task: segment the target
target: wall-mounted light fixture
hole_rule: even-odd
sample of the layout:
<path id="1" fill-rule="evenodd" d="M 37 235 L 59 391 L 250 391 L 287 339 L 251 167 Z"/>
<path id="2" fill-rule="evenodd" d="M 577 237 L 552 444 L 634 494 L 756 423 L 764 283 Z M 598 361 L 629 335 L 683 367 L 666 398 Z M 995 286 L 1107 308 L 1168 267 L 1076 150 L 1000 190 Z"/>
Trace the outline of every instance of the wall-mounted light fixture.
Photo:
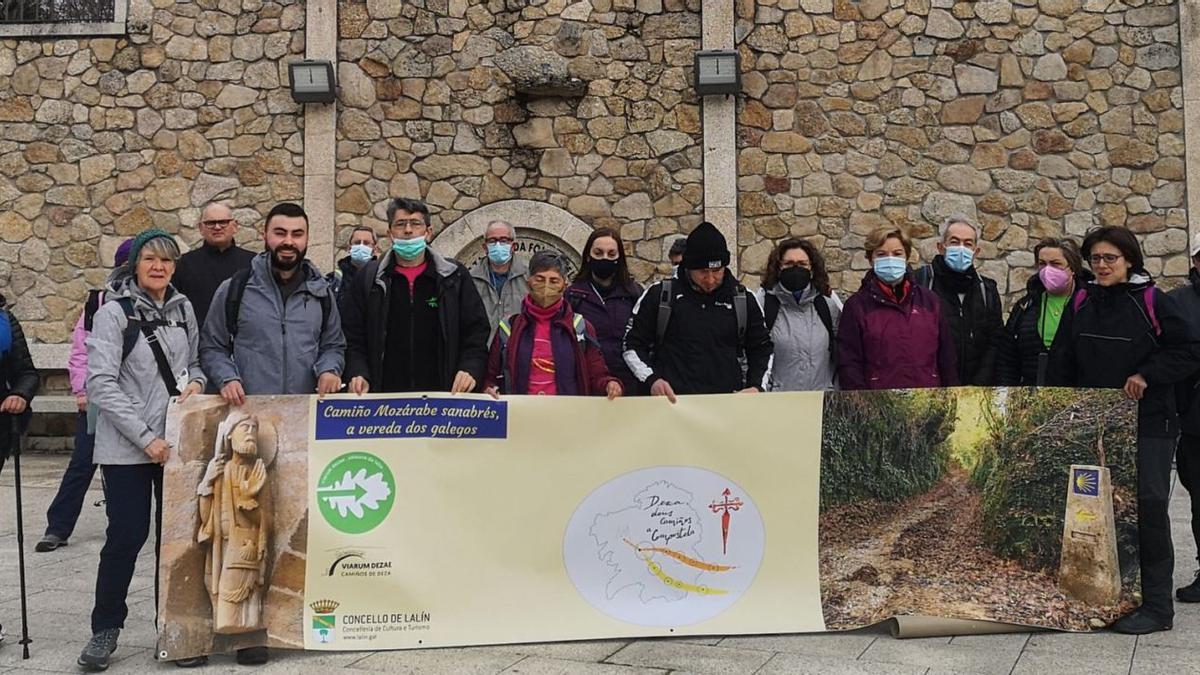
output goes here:
<path id="1" fill-rule="evenodd" d="M 721 95 L 738 94 L 741 90 L 740 55 L 736 50 L 701 50 L 696 52 L 694 57 L 695 71 L 695 90 L 698 95 Z"/>
<path id="2" fill-rule="evenodd" d="M 290 88 L 293 101 L 300 103 L 329 103 L 336 100 L 336 82 L 333 65 L 330 61 L 318 60 L 303 60 L 289 63 Z"/>

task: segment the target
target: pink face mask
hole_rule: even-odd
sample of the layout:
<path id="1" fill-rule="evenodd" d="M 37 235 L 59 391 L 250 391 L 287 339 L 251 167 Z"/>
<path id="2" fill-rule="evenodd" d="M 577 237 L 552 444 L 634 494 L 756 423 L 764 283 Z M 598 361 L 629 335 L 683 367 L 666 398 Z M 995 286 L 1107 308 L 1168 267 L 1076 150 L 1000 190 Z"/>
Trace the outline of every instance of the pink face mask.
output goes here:
<path id="1" fill-rule="evenodd" d="M 1039 273 L 1039 277 L 1048 292 L 1055 294 L 1060 294 L 1068 289 L 1072 280 L 1072 275 L 1069 271 L 1048 265 L 1040 269 Z"/>

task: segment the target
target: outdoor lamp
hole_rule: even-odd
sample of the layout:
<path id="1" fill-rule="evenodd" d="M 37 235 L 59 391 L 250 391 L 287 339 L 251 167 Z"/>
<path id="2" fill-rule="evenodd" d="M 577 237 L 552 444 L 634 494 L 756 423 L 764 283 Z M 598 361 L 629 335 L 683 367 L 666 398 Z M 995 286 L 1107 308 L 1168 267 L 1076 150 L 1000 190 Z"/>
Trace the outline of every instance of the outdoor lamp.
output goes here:
<path id="1" fill-rule="evenodd" d="M 293 100 L 298 103 L 329 103 L 336 100 L 336 82 L 333 66 L 330 61 L 318 60 L 302 60 L 289 63 L 290 88 Z"/>
<path id="2" fill-rule="evenodd" d="M 703 50 L 695 52 L 694 58 L 695 70 L 695 89 L 697 94 L 702 95 L 738 94 L 741 90 L 740 55 L 736 50 Z"/>

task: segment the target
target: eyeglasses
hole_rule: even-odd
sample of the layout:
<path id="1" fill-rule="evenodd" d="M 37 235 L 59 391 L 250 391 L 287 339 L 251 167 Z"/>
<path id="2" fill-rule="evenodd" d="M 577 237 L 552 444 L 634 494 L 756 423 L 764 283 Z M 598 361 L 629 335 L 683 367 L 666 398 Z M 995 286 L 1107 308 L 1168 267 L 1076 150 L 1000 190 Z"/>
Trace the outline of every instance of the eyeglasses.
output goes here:
<path id="1" fill-rule="evenodd" d="M 484 240 L 486 244 L 512 244 L 515 240 L 511 238 L 507 237 L 496 237 L 492 238 L 487 238 Z"/>
<path id="2" fill-rule="evenodd" d="M 416 230 L 425 228 L 427 223 L 422 219 L 398 219 L 392 222 L 391 227 L 396 228 Z"/>
<path id="3" fill-rule="evenodd" d="M 1102 262 L 1107 265 L 1111 265 L 1123 257 L 1121 254 L 1096 254 L 1089 256 L 1088 259 L 1092 266 L 1097 265 Z"/>
<path id="4" fill-rule="evenodd" d="M 201 225 L 209 229 L 222 229 L 230 226 L 236 221 L 232 219 L 219 219 L 203 221 L 202 220 Z"/>

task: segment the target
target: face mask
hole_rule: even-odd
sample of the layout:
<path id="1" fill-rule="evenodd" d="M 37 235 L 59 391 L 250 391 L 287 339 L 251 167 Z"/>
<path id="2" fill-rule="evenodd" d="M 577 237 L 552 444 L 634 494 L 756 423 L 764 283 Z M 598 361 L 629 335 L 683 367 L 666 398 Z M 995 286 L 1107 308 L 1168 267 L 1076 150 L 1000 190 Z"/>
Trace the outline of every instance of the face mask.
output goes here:
<path id="1" fill-rule="evenodd" d="M 538 306 L 544 308 L 552 306 L 561 299 L 565 291 L 565 287 L 562 285 L 552 286 L 546 283 L 540 283 L 529 281 L 529 294 L 532 301 Z"/>
<path id="2" fill-rule="evenodd" d="M 393 250 L 398 257 L 406 261 L 411 261 L 416 259 L 422 255 L 426 248 L 426 241 L 423 236 L 410 239 L 393 239 L 392 244 Z"/>
<path id="3" fill-rule="evenodd" d="M 811 273 L 809 269 L 797 266 L 783 269 L 779 274 L 779 281 L 786 290 L 795 293 L 804 291 L 809 285 L 811 281 Z"/>
<path id="4" fill-rule="evenodd" d="M 593 258 L 588 261 L 589 268 L 593 276 L 598 279 L 605 280 L 612 278 L 617 272 L 619 265 L 619 260 L 615 259 L 597 259 Z"/>
<path id="5" fill-rule="evenodd" d="M 973 251 L 967 247 L 961 246 L 952 246 L 945 249 L 944 259 L 947 265 L 952 270 L 958 272 L 964 272 L 971 268 L 973 264 Z"/>
<path id="6" fill-rule="evenodd" d="M 1068 271 L 1047 265 L 1040 270 L 1038 275 L 1047 291 L 1053 294 L 1060 294 L 1068 289 L 1072 280 L 1072 274 Z"/>
<path id="7" fill-rule="evenodd" d="M 889 284 L 893 284 L 901 279 L 905 275 L 907 266 L 905 258 L 888 256 L 875 259 L 873 265 L 874 272 L 879 279 L 885 283 Z"/>
<path id="8" fill-rule="evenodd" d="M 350 247 L 350 257 L 353 262 L 361 264 L 370 260 L 373 252 L 373 247 L 365 244 L 355 244 Z"/>
<path id="9" fill-rule="evenodd" d="M 487 255 L 490 261 L 497 265 L 503 265 L 508 263 L 512 257 L 512 245 L 501 243 L 487 243 Z"/>

